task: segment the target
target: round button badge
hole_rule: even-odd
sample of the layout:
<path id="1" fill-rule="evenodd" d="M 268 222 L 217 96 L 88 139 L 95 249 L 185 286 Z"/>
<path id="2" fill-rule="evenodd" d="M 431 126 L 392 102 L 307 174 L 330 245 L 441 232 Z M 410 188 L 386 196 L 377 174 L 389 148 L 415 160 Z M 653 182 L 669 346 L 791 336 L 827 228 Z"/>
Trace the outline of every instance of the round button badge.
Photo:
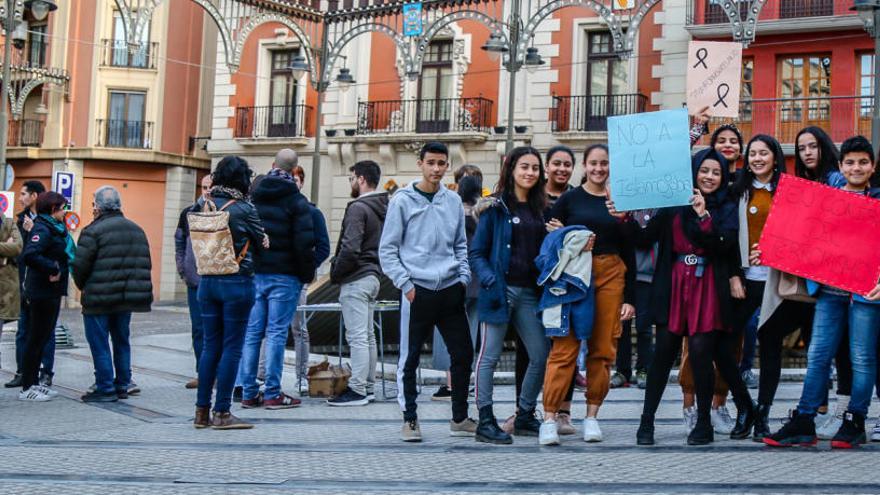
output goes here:
<path id="1" fill-rule="evenodd" d="M 749 212 L 754 215 L 758 213 L 758 209 L 756 206 L 752 206 L 749 208 Z"/>
<path id="2" fill-rule="evenodd" d="M 519 224 L 521 221 L 519 217 L 513 217 L 512 222 L 515 224 Z"/>

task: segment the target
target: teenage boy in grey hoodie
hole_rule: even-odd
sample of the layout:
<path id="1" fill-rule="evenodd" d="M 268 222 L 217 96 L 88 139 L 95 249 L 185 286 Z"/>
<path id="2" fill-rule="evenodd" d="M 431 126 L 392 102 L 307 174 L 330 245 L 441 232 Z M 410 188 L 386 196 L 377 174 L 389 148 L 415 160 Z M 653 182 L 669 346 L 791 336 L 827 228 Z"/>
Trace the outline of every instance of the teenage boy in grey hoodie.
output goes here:
<path id="1" fill-rule="evenodd" d="M 397 397 L 405 417 L 401 435 L 402 441 L 415 442 L 422 441 L 416 411 L 416 373 L 421 346 L 437 326 L 450 353 L 452 382 L 452 419 L 450 429 L 452 436 L 473 436 L 477 424 L 468 417 L 468 392 L 473 353 L 465 306 L 466 287 L 470 279 L 465 228 L 464 210 L 460 198 L 440 183 L 449 166 L 447 148 L 443 143 L 429 142 L 421 148 L 418 163 L 423 178 L 397 191 L 390 201 L 379 247 L 380 264 L 384 273 L 402 293 L 400 313 L 400 354 L 397 375 L 399 393 Z"/>

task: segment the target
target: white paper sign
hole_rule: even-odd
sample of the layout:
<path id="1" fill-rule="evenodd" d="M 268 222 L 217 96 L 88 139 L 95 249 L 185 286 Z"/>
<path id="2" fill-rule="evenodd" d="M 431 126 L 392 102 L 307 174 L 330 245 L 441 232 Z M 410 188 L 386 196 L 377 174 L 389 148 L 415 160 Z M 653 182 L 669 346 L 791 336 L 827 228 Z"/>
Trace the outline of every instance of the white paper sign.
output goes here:
<path id="1" fill-rule="evenodd" d="M 690 114 L 695 114 L 708 105 L 711 117 L 739 117 L 742 62 L 742 44 L 737 42 L 716 42 L 690 41 L 688 55 L 687 88 L 687 106 Z"/>

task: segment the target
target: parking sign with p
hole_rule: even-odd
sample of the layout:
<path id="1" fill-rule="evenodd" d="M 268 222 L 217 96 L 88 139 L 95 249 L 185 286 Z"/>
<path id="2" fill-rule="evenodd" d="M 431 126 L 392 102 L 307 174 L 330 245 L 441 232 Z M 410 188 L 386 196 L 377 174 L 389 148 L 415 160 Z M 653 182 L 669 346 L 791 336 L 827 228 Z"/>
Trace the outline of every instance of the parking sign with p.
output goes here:
<path id="1" fill-rule="evenodd" d="M 74 193 L 75 176 L 73 172 L 55 171 L 53 175 L 53 185 L 52 190 L 62 195 L 68 202 L 66 209 L 71 209 L 73 201 Z"/>

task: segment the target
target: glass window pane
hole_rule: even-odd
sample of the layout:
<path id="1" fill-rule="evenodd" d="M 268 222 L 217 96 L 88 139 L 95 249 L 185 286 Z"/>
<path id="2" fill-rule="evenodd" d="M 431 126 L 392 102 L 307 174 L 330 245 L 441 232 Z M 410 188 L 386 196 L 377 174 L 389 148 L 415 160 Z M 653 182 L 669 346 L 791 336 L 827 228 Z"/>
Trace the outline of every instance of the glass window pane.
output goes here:
<path id="1" fill-rule="evenodd" d="M 608 95 L 608 66 L 610 62 L 607 60 L 598 60 L 590 63 L 590 77 L 588 94 L 593 95 Z"/>

